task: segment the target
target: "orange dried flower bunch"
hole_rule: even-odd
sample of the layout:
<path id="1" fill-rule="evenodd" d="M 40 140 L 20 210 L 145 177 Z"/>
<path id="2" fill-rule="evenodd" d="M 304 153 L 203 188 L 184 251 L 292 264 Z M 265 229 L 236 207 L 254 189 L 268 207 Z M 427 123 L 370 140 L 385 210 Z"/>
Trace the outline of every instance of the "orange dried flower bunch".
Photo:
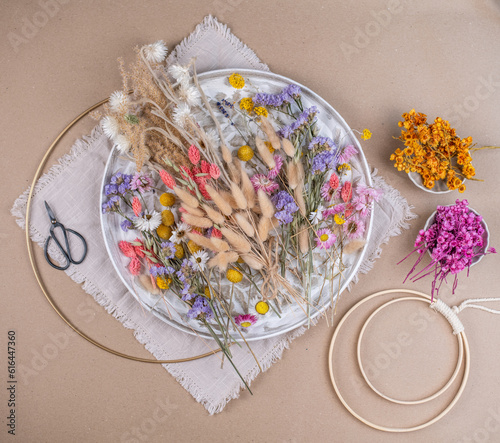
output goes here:
<path id="1" fill-rule="evenodd" d="M 412 109 L 409 113 L 402 114 L 403 121 L 398 122 L 398 126 L 402 128 L 399 139 L 406 145 L 403 149 L 398 148 L 390 157 L 398 171 L 415 172 L 421 175 L 425 188 L 433 189 L 436 181 L 444 180 L 449 190 L 457 190 L 461 193 L 465 191 L 466 187 L 462 180 L 471 179 L 475 176 L 475 170 L 471 163 L 472 159 L 469 149 L 472 144 L 472 137 L 462 138 L 456 135 L 456 130 L 450 127 L 450 123 L 438 116 L 433 123 L 427 123 L 427 116 Z"/>

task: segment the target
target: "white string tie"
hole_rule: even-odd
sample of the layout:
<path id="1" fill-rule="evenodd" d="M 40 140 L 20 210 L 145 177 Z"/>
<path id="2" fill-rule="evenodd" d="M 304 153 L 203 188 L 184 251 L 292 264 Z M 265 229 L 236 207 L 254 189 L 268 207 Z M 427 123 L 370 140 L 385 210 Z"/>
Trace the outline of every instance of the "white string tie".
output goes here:
<path id="1" fill-rule="evenodd" d="M 464 326 L 458 316 L 460 312 L 467 308 L 476 309 L 491 313 L 500 315 L 500 310 L 489 308 L 476 303 L 480 303 L 496 301 L 500 301 L 500 298 L 480 298 L 476 299 L 470 299 L 463 302 L 458 306 L 449 307 L 446 303 L 439 299 L 434 300 L 431 304 L 430 307 L 444 316 L 450 324 L 452 326 L 453 332 L 456 335 L 464 331 Z"/>

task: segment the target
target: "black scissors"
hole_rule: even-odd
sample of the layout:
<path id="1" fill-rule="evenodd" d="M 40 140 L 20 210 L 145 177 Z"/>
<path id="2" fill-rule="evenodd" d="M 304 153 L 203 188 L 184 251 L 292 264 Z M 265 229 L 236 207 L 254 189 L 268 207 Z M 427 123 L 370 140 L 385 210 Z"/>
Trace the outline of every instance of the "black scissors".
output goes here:
<path id="1" fill-rule="evenodd" d="M 47 261 L 52 267 L 58 270 L 65 270 L 72 264 L 76 265 L 82 263 L 87 254 L 87 244 L 83 236 L 74 230 L 65 228 L 63 224 L 59 223 L 56 219 L 54 214 L 47 202 L 45 200 L 45 205 L 47 212 L 52 224 L 50 228 L 50 234 L 45 243 L 44 250 L 44 254 Z M 73 259 L 70 248 L 68 238 L 68 232 L 79 237 L 82 242 L 84 249 L 83 255 L 79 261 Z M 63 266 L 57 266 L 51 261 L 48 255 L 48 247 L 51 239 L 53 239 L 66 260 L 66 264 Z M 65 250 L 54 234 L 55 228 L 60 228 L 63 234 L 66 248 Z"/>

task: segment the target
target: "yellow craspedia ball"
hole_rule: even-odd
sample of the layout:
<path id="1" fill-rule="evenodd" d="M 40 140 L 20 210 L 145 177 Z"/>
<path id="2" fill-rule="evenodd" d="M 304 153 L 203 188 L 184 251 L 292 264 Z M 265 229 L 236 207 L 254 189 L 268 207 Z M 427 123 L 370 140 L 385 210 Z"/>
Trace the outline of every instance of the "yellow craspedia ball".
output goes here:
<path id="1" fill-rule="evenodd" d="M 160 204 L 167 207 L 173 206 L 176 200 L 174 195 L 170 193 L 163 193 L 160 197 Z"/>
<path id="2" fill-rule="evenodd" d="M 226 273 L 226 277 L 229 281 L 233 283 L 237 283 L 241 282 L 243 277 L 242 273 L 234 269 L 228 269 Z"/>
<path id="3" fill-rule="evenodd" d="M 237 262 L 238 263 L 243 264 L 246 262 L 240 257 L 238 257 Z"/>
<path id="4" fill-rule="evenodd" d="M 172 231 L 170 227 L 163 224 L 161 224 L 156 230 L 157 235 L 162 239 L 167 240 L 169 239 L 172 233 Z"/>
<path id="5" fill-rule="evenodd" d="M 194 253 L 201 250 L 202 248 L 193 241 L 192 240 L 188 240 L 190 241 L 187 244 L 188 250 L 192 253 Z"/>
<path id="6" fill-rule="evenodd" d="M 239 148 L 237 154 L 238 158 L 242 161 L 248 161 L 253 158 L 254 154 L 254 153 L 253 149 L 249 146 L 248 145 L 244 145 Z"/>
<path id="7" fill-rule="evenodd" d="M 163 276 L 158 276 L 156 279 L 156 283 L 159 289 L 165 290 L 168 289 L 170 284 L 172 280 L 170 278 L 166 278 Z"/>
<path id="8" fill-rule="evenodd" d="M 264 301 L 261 301 L 256 304 L 255 308 L 257 312 L 258 313 L 262 315 L 266 314 L 269 311 L 269 307 L 268 303 Z"/>
<path id="9" fill-rule="evenodd" d="M 171 226 L 175 223 L 175 219 L 173 213 L 169 210 L 163 210 L 161 214 L 162 216 L 162 224 L 166 226 Z"/>
<path id="10" fill-rule="evenodd" d="M 206 298 L 210 299 L 212 298 L 210 290 L 208 286 L 205 286 L 204 293 Z"/>
<path id="11" fill-rule="evenodd" d="M 182 259 L 184 256 L 185 255 L 184 250 L 181 244 L 176 244 L 175 247 L 176 251 L 175 254 L 174 254 L 177 259 Z"/>

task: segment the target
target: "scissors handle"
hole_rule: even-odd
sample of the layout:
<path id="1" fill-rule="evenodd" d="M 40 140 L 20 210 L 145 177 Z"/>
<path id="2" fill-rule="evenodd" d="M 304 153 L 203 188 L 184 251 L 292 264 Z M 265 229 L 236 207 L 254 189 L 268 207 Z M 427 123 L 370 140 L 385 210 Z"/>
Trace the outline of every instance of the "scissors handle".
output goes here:
<path id="1" fill-rule="evenodd" d="M 66 229 L 60 222 L 54 222 L 50 229 L 50 234 L 45 243 L 44 250 L 44 254 L 47 261 L 52 267 L 58 270 L 65 270 L 72 264 L 78 264 L 82 263 L 86 256 L 87 252 L 87 244 L 85 240 L 82 235 L 75 231 L 71 229 Z M 78 237 L 82 242 L 84 249 L 83 255 L 80 260 L 75 260 L 72 256 L 69 244 L 68 236 L 68 232 Z M 48 250 L 49 244 L 52 238 L 65 259 L 65 264 L 62 266 L 58 266 L 53 263 L 50 259 L 48 254 Z M 63 233 L 65 245 L 66 248 L 63 247 L 53 232 L 56 228 L 60 228 Z"/>

